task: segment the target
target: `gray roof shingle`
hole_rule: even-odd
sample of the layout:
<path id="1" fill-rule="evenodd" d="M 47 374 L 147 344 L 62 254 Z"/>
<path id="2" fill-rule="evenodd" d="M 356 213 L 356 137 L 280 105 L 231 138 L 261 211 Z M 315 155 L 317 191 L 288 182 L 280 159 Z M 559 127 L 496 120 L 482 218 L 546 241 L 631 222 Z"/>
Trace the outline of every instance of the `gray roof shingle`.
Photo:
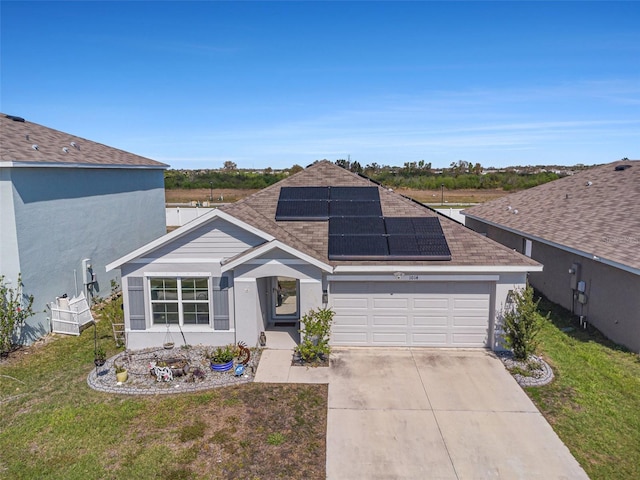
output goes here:
<path id="1" fill-rule="evenodd" d="M 409 265 L 478 266 L 540 266 L 537 262 L 470 230 L 456 222 L 383 187 L 378 185 L 383 215 L 391 217 L 414 216 L 438 216 L 452 255 L 451 261 L 329 261 L 328 256 L 328 221 L 275 221 L 275 214 L 281 187 L 289 186 L 377 186 L 372 181 L 350 172 L 328 161 L 321 161 L 294 175 L 235 203 L 220 207 L 223 211 L 271 235 L 277 239 L 329 265 L 380 265 L 386 263 Z"/>
<path id="2" fill-rule="evenodd" d="M 48 166 L 61 165 L 125 167 L 167 168 L 166 164 L 66 133 L 27 121 L 15 121 L 4 114 L 0 114 L 0 162 L 28 165 L 48 164 Z M 32 146 L 37 145 L 37 150 Z"/>
<path id="3" fill-rule="evenodd" d="M 640 270 L 640 215 L 637 209 L 640 202 L 640 161 L 623 160 L 597 167 L 523 191 L 467 209 L 464 214 L 499 225 L 531 237 L 535 237 L 595 256 Z M 631 165 L 628 169 L 616 170 L 620 165 Z"/>

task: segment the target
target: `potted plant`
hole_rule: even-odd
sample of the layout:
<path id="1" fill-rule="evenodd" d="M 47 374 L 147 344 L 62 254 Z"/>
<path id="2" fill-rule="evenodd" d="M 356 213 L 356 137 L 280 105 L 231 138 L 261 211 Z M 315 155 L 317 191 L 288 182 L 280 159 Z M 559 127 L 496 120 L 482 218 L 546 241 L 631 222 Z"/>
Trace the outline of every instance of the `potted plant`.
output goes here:
<path id="1" fill-rule="evenodd" d="M 233 359 L 235 355 L 235 347 L 232 345 L 225 345 L 227 346 L 217 347 L 215 349 L 209 356 L 210 361 L 212 370 L 221 372 L 230 370 L 233 366 Z"/>
<path id="2" fill-rule="evenodd" d="M 127 381 L 128 377 L 128 373 L 125 367 L 122 365 L 115 364 L 116 379 L 118 383 L 123 383 Z"/>
<path id="3" fill-rule="evenodd" d="M 99 346 L 95 349 L 94 356 L 94 363 L 96 367 L 99 367 L 104 365 L 106 361 L 106 354 L 103 348 Z"/>

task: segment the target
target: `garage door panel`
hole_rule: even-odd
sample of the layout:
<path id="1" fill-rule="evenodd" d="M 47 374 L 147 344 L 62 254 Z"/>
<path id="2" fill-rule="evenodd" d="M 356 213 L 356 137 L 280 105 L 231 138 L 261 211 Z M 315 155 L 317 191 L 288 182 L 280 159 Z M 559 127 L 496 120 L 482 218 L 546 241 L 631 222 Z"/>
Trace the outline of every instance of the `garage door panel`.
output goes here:
<path id="1" fill-rule="evenodd" d="M 489 303 L 487 298 L 479 295 L 474 298 L 456 298 L 455 296 L 453 300 L 455 309 L 484 309 L 488 308 Z"/>
<path id="2" fill-rule="evenodd" d="M 407 298 L 392 297 L 384 298 L 378 298 L 374 297 L 372 303 L 373 308 L 378 309 L 407 309 L 409 305 L 409 299 Z"/>
<path id="3" fill-rule="evenodd" d="M 479 315 L 471 316 L 461 315 L 457 315 L 453 317 L 453 327 L 462 327 L 466 326 L 473 327 L 477 326 L 487 328 L 487 318 Z"/>
<path id="4" fill-rule="evenodd" d="M 338 315 L 334 317 L 334 326 L 368 326 L 368 315 Z"/>
<path id="5" fill-rule="evenodd" d="M 414 333 L 412 336 L 412 344 L 418 346 L 447 346 L 447 333 Z"/>
<path id="6" fill-rule="evenodd" d="M 340 345 L 369 345 L 368 337 L 366 332 L 345 332 L 334 331 L 332 334 L 332 339 L 333 343 Z"/>
<path id="7" fill-rule="evenodd" d="M 347 282 L 332 281 L 330 285 L 330 304 L 336 313 L 331 343 L 335 345 L 402 345 L 435 346 L 485 347 L 488 340 L 491 284 L 476 282 Z"/>
<path id="8" fill-rule="evenodd" d="M 372 318 L 372 326 L 380 326 L 382 327 L 392 325 L 400 325 L 404 326 L 408 325 L 408 321 L 409 321 L 407 316 L 380 315 L 374 315 Z"/>
<path id="9" fill-rule="evenodd" d="M 414 315 L 413 320 L 413 325 L 418 326 L 448 326 L 449 318 L 446 312 L 442 312 L 440 315 L 418 316 Z"/>
<path id="10" fill-rule="evenodd" d="M 334 307 L 340 309 L 347 309 L 351 310 L 366 309 L 368 306 L 368 299 L 361 297 L 339 297 L 334 300 Z"/>
<path id="11" fill-rule="evenodd" d="M 393 333 L 377 332 L 373 332 L 372 336 L 372 340 L 373 344 L 384 345 L 406 345 L 407 343 L 408 337 L 406 333 Z"/>
<path id="12" fill-rule="evenodd" d="M 452 333 L 452 342 L 454 346 L 476 346 L 481 343 L 486 343 L 486 332 L 484 333 L 479 333 L 475 334 L 471 333 Z"/>
<path id="13" fill-rule="evenodd" d="M 441 297 L 429 297 L 425 295 L 423 298 L 413 298 L 413 306 L 414 310 L 421 309 L 449 309 L 449 299 Z"/>

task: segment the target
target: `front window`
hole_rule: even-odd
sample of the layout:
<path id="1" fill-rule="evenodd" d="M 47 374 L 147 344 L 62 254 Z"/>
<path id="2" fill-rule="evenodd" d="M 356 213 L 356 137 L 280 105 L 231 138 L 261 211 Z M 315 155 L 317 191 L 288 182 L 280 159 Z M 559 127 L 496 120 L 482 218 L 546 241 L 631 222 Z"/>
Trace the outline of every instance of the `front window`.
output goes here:
<path id="1" fill-rule="evenodd" d="M 150 286 L 153 320 L 153 324 L 207 325 L 210 323 L 209 304 L 209 279 L 205 277 L 187 277 L 183 278 L 150 278 Z"/>

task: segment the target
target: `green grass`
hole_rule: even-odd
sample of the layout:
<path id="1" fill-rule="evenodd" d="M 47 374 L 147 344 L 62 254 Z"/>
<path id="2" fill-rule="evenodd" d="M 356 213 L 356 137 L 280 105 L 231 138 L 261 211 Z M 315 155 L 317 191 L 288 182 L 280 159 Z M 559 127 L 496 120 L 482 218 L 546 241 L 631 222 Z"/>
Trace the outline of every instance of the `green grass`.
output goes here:
<path id="1" fill-rule="evenodd" d="M 324 478 L 327 385 L 290 385 L 248 384 L 217 389 L 201 393 L 151 397 L 114 395 L 93 391 L 87 386 L 86 379 L 93 365 L 93 328 L 78 337 L 58 338 L 45 344 L 18 351 L 0 364 L 0 479 L 142 479 L 165 478 L 177 479 L 222 478 Z M 100 342 L 110 356 L 116 353 L 109 322 L 102 321 L 97 324 Z M 276 445 L 268 443 L 268 435 L 275 430 L 296 441 Z"/>
<path id="2" fill-rule="evenodd" d="M 541 333 L 540 353 L 552 365 L 556 378 L 551 384 L 541 387 L 526 388 L 527 392 L 590 477 L 603 480 L 640 478 L 640 357 L 610 342 L 594 329 L 584 331 L 577 328 L 577 323 L 570 313 L 543 299 L 539 306 L 542 313 L 551 312 L 551 322 L 546 322 Z M 563 332 L 561 328 L 574 327 L 573 331 Z"/>

